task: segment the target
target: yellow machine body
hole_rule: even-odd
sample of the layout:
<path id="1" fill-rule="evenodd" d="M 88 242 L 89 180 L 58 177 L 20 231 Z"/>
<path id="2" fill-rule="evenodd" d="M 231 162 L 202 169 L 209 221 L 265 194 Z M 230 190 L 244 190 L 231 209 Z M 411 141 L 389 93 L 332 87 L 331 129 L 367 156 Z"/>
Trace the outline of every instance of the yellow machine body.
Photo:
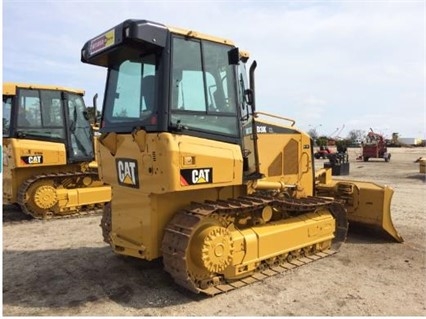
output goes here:
<path id="1" fill-rule="evenodd" d="M 317 245 L 323 245 L 316 250 L 321 250 L 325 248 L 329 248 L 334 237 L 333 233 L 336 226 L 334 218 L 327 212 L 316 212 L 270 224 L 261 227 L 257 227 L 241 230 L 234 230 L 230 232 L 229 236 L 233 241 L 233 246 L 237 247 L 233 252 L 230 264 L 224 271 L 225 277 L 229 279 L 239 279 L 256 270 L 262 260 L 269 260 L 273 262 L 279 258 L 287 259 L 290 252 L 307 247 L 311 247 Z M 217 250 L 211 259 L 218 258 Z M 193 254 L 197 253 L 200 249 L 194 249 Z"/>
<path id="2" fill-rule="evenodd" d="M 3 139 L 3 203 L 8 204 L 16 203 L 18 190 L 22 183 L 33 175 L 58 172 L 66 166 L 65 148 L 63 144 L 30 140 L 23 140 L 13 138 L 9 139 Z M 24 156 L 32 159 L 28 164 L 20 159 Z M 55 169 L 54 171 L 50 168 L 52 165 Z M 75 170 L 79 169 L 79 166 L 74 168 Z"/>
<path id="3" fill-rule="evenodd" d="M 292 119 L 256 111 L 254 99 L 254 62 L 250 68 L 250 86 L 244 74 L 248 53 L 239 51 L 231 41 L 188 30 L 183 30 L 144 20 L 127 20 L 87 42 L 82 49 L 82 61 L 108 68 L 108 77 L 97 149 L 100 178 L 113 189 L 113 200 L 105 207 L 101 223 L 104 239 L 116 253 L 149 260 L 163 257 L 164 267 L 179 285 L 197 293 L 201 292 L 212 295 L 235 288 L 332 254 L 346 238 L 348 219 L 387 230 L 398 242 L 403 240 L 391 226 L 390 211 L 392 189 L 366 182 L 332 181 L 330 169 L 315 175 L 312 141 L 308 135 L 295 127 Z M 130 81 L 128 67 L 135 71 Z"/>
<path id="4" fill-rule="evenodd" d="M 194 137 L 174 135 L 169 133 L 151 134 L 141 131 L 128 135 L 110 133 L 99 137 L 99 172 L 103 181 L 112 186 L 114 196 L 108 210 L 110 227 L 104 236 L 116 253 L 149 260 L 164 256 L 165 247 L 169 242 L 166 238 L 173 232 L 170 228 L 171 221 L 194 202 L 210 202 L 215 203 L 239 198 L 257 190 L 275 188 L 295 197 L 313 196 L 313 178 L 308 145 L 310 141 L 308 136 L 293 129 L 287 138 L 267 135 L 276 141 L 280 140 L 279 149 L 272 157 L 264 159 L 266 171 L 273 171 L 274 175 L 252 183 L 244 183 L 242 173 L 243 160 L 238 146 Z M 336 235 L 336 221 L 330 210 L 324 207 L 312 209 L 309 213 L 284 219 L 274 219 L 275 209 L 272 204 L 256 210 L 259 214 L 259 224 L 228 222 L 226 217 L 218 215 L 204 219 L 184 238 L 189 241 L 186 256 L 191 272 L 203 278 L 202 283 L 196 287 L 185 285 L 188 289 L 209 294 L 215 294 L 221 292 L 212 286 L 213 278 L 204 279 L 205 273 L 211 271 L 236 285 L 244 283 L 243 279 L 268 265 L 279 265 L 300 257 L 329 250 Z M 297 168 L 287 168 L 288 175 L 284 178 L 282 170 L 278 177 L 277 158 L 284 155 L 291 156 Z M 270 141 L 266 136 L 258 142 L 262 150 L 270 148 Z M 184 241 L 171 238 L 170 242 L 184 245 Z M 181 224 L 180 229 L 191 229 L 190 225 Z M 174 261 L 166 264 L 166 268 L 175 265 Z M 302 162 L 306 165 L 299 170 L 298 165 Z M 185 217 L 183 223 L 189 221 Z M 168 269 L 172 273 L 176 270 Z M 201 209 L 195 208 L 200 213 Z"/>
<path id="5" fill-rule="evenodd" d="M 82 103 L 83 90 L 55 86 L 17 83 L 3 83 L 3 124 L 7 123 L 3 128 L 3 204 L 19 204 L 25 213 L 29 214 L 36 218 L 60 217 L 66 215 L 73 215 L 85 213 L 103 205 L 111 200 L 111 188 L 99 180 L 97 173 L 97 165 L 92 154 L 79 159 L 70 155 L 71 148 L 67 146 L 68 139 L 65 126 L 69 120 L 65 120 L 72 100 L 64 100 L 64 94 L 69 94 L 78 101 Z M 19 124 L 21 113 L 16 112 L 18 107 L 23 108 L 32 116 L 26 124 Z M 51 124 L 43 122 L 47 115 L 51 116 Z M 90 146 L 94 141 L 85 139 L 83 142 Z M 90 138 L 90 134 L 85 134 L 83 138 Z M 52 124 L 53 120 L 62 121 Z M 67 112 L 62 112 L 62 108 L 66 108 Z"/>
<path id="6" fill-rule="evenodd" d="M 260 131 L 270 129 L 272 132 L 265 134 L 259 134 L 259 153 L 261 172 L 267 177 L 267 181 L 273 181 L 278 182 L 289 190 L 293 190 L 297 193 L 296 197 L 314 196 L 331 197 L 341 202 L 346 210 L 349 223 L 359 224 L 389 235 L 398 242 L 404 241 L 393 225 L 391 217 L 391 202 L 394 190 L 390 187 L 379 185 L 372 182 L 345 180 L 332 180 L 331 169 L 322 169 L 315 173 L 313 161 L 312 163 L 310 137 L 289 125 L 285 134 L 273 133 L 274 127 L 270 122 L 258 118 L 257 122 L 259 127 L 264 127 Z M 281 118 L 277 116 L 261 113 L 272 118 Z M 262 185 L 263 180 L 257 182 Z"/>
<path id="7" fill-rule="evenodd" d="M 266 177 L 256 181 L 253 185 L 255 189 L 278 189 L 285 192 L 291 197 L 302 198 L 300 197 L 314 196 L 315 192 L 314 187 L 314 169 L 313 165 L 311 140 L 310 136 L 294 127 L 294 121 L 290 119 L 285 118 L 275 115 L 257 111 L 256 115 L 258 147 L 259 154 L 260 172 Z M 250 134 L 246 139 L 252 138 Z"/>
<path id="8" fill-rule="evenodd" d="M 160 257 L 161 242 L 166 225 L 176 211 L 197 200 L 212 200 L 232 198 L 243 194 L 242 183 L 242 159 L 240 149 L 235 145 L 215 142 L 187 136 L 174 136 L 168 133 L 156 134 L 147 134 L 140 130 L 135 136 L 125 135 L 109 134 L 100 138 L 99 154 L 100 164 L 99 172 L 103 181 L 112 186 L 114 191 L 114 200 L 111 204 L 113 221 L 111 237 L 116 251 L 145 258 L 149 260 Z M 180 172 L 190 172 L 190 176 L 182 176 Z M 110 154 L 113 149 L 114 156 Z"/>

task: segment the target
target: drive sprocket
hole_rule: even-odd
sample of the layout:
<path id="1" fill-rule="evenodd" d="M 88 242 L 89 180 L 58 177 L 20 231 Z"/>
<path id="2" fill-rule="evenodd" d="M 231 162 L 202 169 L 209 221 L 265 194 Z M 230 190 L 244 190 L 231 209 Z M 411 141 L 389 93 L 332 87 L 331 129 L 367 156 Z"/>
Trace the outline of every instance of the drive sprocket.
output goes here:
<path id="1" fill-rule="evenodd" d="M 100 212 L 99 208 L 103 208 L 104 202 L 88 205 L 79 205 L 70 207 L 66 207 L 63 200 L 59 198 L 58 191 L 65 191 L 78 188 L 91 187 L 90 182 L 97 183 L 98 179 L 97 172 L 66 172 L 62 173 L 53 173 L 37 175 L 27 179 L 20 186 L 17 195 L 17 202 L 24 213 L 38 219 L 68 218 L 99 214 Z"/>
<path id="2" fill-rule="evenodd" d="M 25 191 L 24 200 L 21 204 L 21 207 L 24 206 L 25 210 L 29 212 L 32 215 L 37 217 L 44 218 L 51 214 L 55 211 L 55 206 L 58 201 L 54 184 L 53 180 L 47 179 L 40 179 L 31 184 Z"/>
<path id="3" fill-rule="evenodd" d="M 34 190 L 34 203 L 39 207 L 42 209 L 51 209 L 58 201 L 58 199 L 55 188 L 51 185 L 43 185 Z"/>
<path id="4" fill-rule="evenodd" d="M 226 229 L 222 227 L 211 227 L 206 229 L 198 235 L 199 239 L 202 244 L 201 250 L 199 258 L 200 258 L 202 262 L 202 266 L 210 272 L 221 272 L 231 263 L 232 259 L 233 247 L 232 240 L 230 236 L 230 232 Z"/>

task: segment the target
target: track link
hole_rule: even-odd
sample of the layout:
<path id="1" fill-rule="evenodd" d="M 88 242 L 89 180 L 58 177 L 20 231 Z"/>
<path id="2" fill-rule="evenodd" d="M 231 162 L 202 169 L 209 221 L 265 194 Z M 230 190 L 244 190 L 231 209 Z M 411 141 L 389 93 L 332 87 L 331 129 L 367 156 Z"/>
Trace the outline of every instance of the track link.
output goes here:
<path id="1" fill-rule="evenodd" d="M 17 202 L 21 208 L 22 212 L 36 219 L 54 219 L 77 218 L 102 214 L 102 211 L 104 204 L 100 203 L 95 205 L 79 206 L 78 209 L 70 210 L 66 213 L 62 212 L 58 214 L 53 210 L 46 210 L 41 213 L 37 212 L 28 205 L 28 200 L 26 195 L 31 186 L 38 182 L 49 182 L 54 183 L 55 187 L 63 185 L 61 184 L 66 180 L 71 181 L 71 186 L 68 188 L 74 188 L 75 186 L 72 182 L 88 177 L 95 181 L 99 180 L 97 172 L 72 172 L 56 173 L 42 174 L 31 177 L 21 184 L 17 196 Z"/>
<path id="2" fill-rule="evenodd" d="M 193 292 L 214 295 L 244 286 L 284 272 L 336 253 L 340 243 L 346 239 L 347 225 L 346 212 L 341 205 L 329 199 L 314 197 L 299 199 L 279 199 L 275 197 L 263 196 L 247 196 L 224 201 L 208 201 L 204 204 L 192 203 L 188 208 L 177 213 L 166 228 L 162 246 L 164 269 L 171 274 L 177 284 Z M 188 268 L 187 254 L 192 236 L 200 223 L 207 218 L 217 218 L 225 225 L 231 223 L 238 224 L 247 216 L 251 217 L 251 221 L 255 226 L 258 221 L 254 218 L 267 205 L 286 212 L 291 216 L 295 216 L 314 211 L 319 208 L 326 206 L 335 217 L 337 225 L 334 244 L 331 249 L 308 252 L 299 250 L 288 253 L 292 258 L 272 262 L 268 260 L 263 260 L 254 272 L 238 280 L 226 281 L 222 275 L 214 276 L 205 280 L 199 280 L 193 276 Z"/>

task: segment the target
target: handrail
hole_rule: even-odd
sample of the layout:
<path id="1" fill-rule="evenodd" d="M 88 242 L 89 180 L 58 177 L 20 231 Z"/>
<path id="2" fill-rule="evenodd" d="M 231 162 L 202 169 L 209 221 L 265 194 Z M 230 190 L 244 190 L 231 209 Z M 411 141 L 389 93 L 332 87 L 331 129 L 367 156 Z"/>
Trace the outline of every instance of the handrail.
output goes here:
<path id="1" fill-rule="evenodd" d="M 292 128 L 295 124 L 295 120 L 288 118 L 272 114 L 259 111 L 258 110 L 255 114 L 255 118 L 256 117 L 259 115 L 263 115 L 271 117 L 276 118 L 287 121 L 292 122 L 291 126 Z"/>

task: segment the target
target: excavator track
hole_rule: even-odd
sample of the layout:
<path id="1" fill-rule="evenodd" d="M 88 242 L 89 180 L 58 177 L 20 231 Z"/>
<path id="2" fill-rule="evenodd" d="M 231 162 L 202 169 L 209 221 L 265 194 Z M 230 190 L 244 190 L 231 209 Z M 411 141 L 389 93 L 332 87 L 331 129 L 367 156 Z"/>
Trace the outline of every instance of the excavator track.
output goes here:
<path id="1" fill-rule="evenodd" d="M 100 203 L 93 205 L 85 205 L 60 211 L 57 204 L 56 191 L 59 188 L 70 189 L 83 186 L 82 181 L 86 178 L 92 181 L 100 181 L 96 172 L 88 171 L 90 172 L 70 172 L 42 174 L 31 177 L 21 184 L 17 196 L 17 201 L 22 211 L 26 214 L 31 216 L 36 219 L 54 219 L 77 218 L 102 214 L 104 203 Z"/>
<path id="2" fill-rule="evenodd" d="M 345 209 L 340 204 L 329 199 L 314 197 L 299 199 L 293 199 L 251 195 L 235 199 L 216 201 L 208 201 L 202 204 L 193 202 L 188 208 L 177 213 L 166 228 L 162 246 L 164 268 L 174 279 L 177 284 L 193 292 L 214 295 L 229 291 L 250 284 L 331 255 L 336 253 L 341 243 L 345 241 L 348 225 Z M 319 209 L 327 209 L 333 216 L 336 222 L 333 244 L 329 245 L 324 244 L 323 250 L 321 244 L 308 246 L 296 249 L 282 256 L 261 260 L 254 271 L 235 279 L 227 280 L 221 273 L 230 263 L 228 255 L 232 254 L 236 248 L 224 227 L 244 228 L 261 224 L 268 224 L 269 220 L 285 219 L 306 214 Z M 191 241 L 203 223 L 214 223 L 215 219 L 218 226 L 205 237 L 206 244 L 202 247 L 203 251 L 207 251 L 206 246 L 217 244 L 214 249 L 221 248 L 219 253 L 212 257 L 213 261 L 208 260 L 211 254 L 207 253 L 201 258 L 205 265 L 210 265 L 210 273 L 201 274 L 193 270 L 189 255 L 190 246 L 195 244 Z M 269 211 L 264 207 L 270 207 L 276 212 L 281 212 L 270 219 L 262 220 L 262 214 Z M 214 271 L 219 269 L 219 273 Z"/>

